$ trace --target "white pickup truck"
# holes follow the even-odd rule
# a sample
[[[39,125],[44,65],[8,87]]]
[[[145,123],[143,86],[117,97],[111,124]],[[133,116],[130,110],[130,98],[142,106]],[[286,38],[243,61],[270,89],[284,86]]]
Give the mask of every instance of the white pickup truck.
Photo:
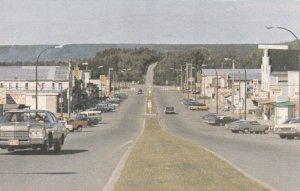
[[[273,133],[275,134],[277,134],[283,139],[287,138],[290,139],[294,139],[296,137],[300,137],[300,118],[294,118],[292,119],[288,119],[284,122],[282,124],[276,125],[275,124],[274,129]]]

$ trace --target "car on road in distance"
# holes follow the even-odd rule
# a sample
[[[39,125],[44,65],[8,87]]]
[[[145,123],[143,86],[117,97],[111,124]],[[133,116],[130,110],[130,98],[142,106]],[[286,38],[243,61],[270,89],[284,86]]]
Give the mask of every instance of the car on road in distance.
[[[228,125],[228,127],[233,133],[237,133],[241,132],[246,133],[263,133],[267,134],[268,132],[269,126],[267,125],[263,125],[257,122],[257,121],[239,120],[234,122],[233,122]]]
[[[300,137],[300,119],[298,118],[296,119],[289,119],[284,122],[282,123],[284,124],[275,125],[274,128],[273,132],[274,134],[278,134],[280,138],[285,139],[283,138],[294,139],[296,137]]]
[[[143,94],[143,90],[142,89],[138,89],[137,94]]]
[[[165,107],[164,112],[166,114],[175,114],[175,109],[176,108],[172,107],[168,106],[170,107]]]
[[[218,115],[213,115],[215,116],[208,117],[208,124],[213,125],[220,125],[222,126],[239,120],[238,118],[230,117],[232,116]]]
[[[190,110],[208,110],[209,108],[206,104],[197,102],[192,102],[190,106],[189,107]]]
[[[8,151],[13,151],[16,149],[24,149],[31,148],[35,150],[40,149],[42,153],[47,154],[50,148],[54,147],[54,152],[59,152],[64,142],[67,135],[67,131],[65,126],[60,122],[52,112],[45,110],[38,110],[21,109],[17,110],[6,111],[0,124],[0,149],[8,149]]]

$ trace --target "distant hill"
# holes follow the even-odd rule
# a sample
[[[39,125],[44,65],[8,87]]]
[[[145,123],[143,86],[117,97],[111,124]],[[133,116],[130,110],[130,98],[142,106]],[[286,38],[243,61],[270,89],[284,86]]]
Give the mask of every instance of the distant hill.
[[[40,60],[48,61],[52,60],[57,61],[62,61],[82,59],[95,57],[96,53],[103,51],[106,49],[117,48],[123,48],[130,49],[141,48],[141,47],[155,50],[163,53],[167,52],[182,51],[186,51],[198,49],[207,49],[214,54],[218,54],[223,52],[234,51],[238,54],[247,55],[253,51],[258,49],[256,44],[211,44],[207,45],[195,44],[71,44],[66,46],[62,49],[53,49],[49,50],[43,54],[40,58]],[[13,45],[11,46],[0,46],[0,62],[15,62],[19,61],[24,62],[32,62],[36,61],[38,54],[43,50],[52,45]]]

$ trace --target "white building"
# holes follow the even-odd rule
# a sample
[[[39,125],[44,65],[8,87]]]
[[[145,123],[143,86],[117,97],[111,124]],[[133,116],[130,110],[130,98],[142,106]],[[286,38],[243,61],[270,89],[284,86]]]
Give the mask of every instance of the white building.
[[[65,112],[67,108],[67,91],[69,87],[69,75],[70,69],[66,66],[38,66],[38,105],[38,109],[46,109],[51,111],[55,113],[59,113],[62,108]],[[24,104],[35,110],[36,96],[36,66],[0,66],[0,87],[6,88],[6,94],[11,97],[15,104]],[[62,97],[62,104],[61,106],[59,97]]]

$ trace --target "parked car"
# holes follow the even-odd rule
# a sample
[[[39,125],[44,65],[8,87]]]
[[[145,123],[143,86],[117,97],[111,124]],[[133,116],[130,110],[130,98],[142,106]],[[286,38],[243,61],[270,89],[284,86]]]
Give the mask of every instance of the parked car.
[[[190,103],[188,102],[195,101],[193,99],[189,98],[183,98],[181,101],[181,102],[183,105],[187,105]]]
[[[165,107],[164,112],[166,114],[175,114],[175,110],[174,107]]]
[[[208,122],[208,118],[209,118],[216,115],[220,115],[221,114],[213,113],[209,113],[203,116],[202,117],[202,118],[204,122]]]
[[[211,125],[219,125],[223,126],[223,125],[231,123],[235,121],[240,120],[238,119],[233,117],[222,115],[213,115],[215,116],[208,117],[208,123]]]
[[[95,125],[102,121],[102,115],[101,113],[103,112],[99,111],[83,111],[79,113],[82,114],[86,115],[88,122],[89,125]]]
[[[86,128],[88,125],[88,120],[86,116],[87,115],[81,114],[77,114],[76,116],[67,120],[67,124],[72,126],[74,128],[70,131],[72,132],[76,130],[78,131],[82,131],[82,128]]]
[[[209,108],[206,104],[197,102],[193,102],[195,103],[191,102],[193,103],[189,106],[189,109],[192,110],[208,110]]]
[[[47,154],[50,148],[54,147],[54,152],[59,152],[64,142],[67,135],[67,131],[65,126],[60,122],[52,112],[45,110],[33,110],[24,109],[20,110],[14,110],[5,112],[2,119],[0,126],[0,149],[8,149],[8,151],[13,151],[16,149],[25,149],[29,148],[36,149],[40,149],[42,153]]]
[[[273,133],[276,134],[277,134],[281,137],[279,138],[285,139],[283,138],[294,139],[296,137],[300,137],[300,119],[298,118],[296,119],[290,119],[286,120],[283,124],[276,125],[275,124]]]
[[[263,125],[257,122],[257,121],[239,120],[240,121],[236,121],[229,124],[229,127],[233,133],[243,132],[244,133],[263,133],[267,134],[269,129],[268,125]]]

